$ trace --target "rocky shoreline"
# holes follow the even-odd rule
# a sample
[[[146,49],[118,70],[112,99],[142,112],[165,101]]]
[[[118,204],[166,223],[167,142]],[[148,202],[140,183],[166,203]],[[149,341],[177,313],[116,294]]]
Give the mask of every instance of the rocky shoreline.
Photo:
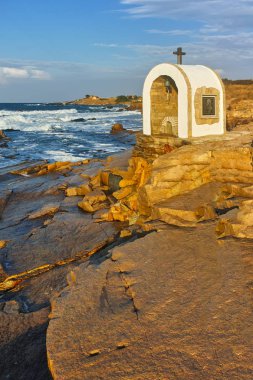
[[[251,379],[252,343],[251,273],[252,263],[252,210],[253,194],[252,147],[253,135],[249,125],[247,132],[232,132],[214,141],[207,138],[189,141],[187,145],[177,140],[163,156],[138,155],[138,140],[143,144],[143,137],[138,139],[136,149],[103,160],[93,159],[73,163],[69,162],[26,164],[0,171],[0,248],[1,269],[0,274],[0,350],[2,358],[0,368],[2,379],[50,379],[52,374],[54,379],[143,379],[161,379],[169,375],[175,379],[225,378],[234,379]]]

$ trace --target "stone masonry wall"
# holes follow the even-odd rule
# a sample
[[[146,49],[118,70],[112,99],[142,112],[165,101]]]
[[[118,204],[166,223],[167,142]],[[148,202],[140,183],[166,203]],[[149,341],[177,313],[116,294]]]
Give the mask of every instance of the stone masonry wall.
[[[168,94],[166,90],[165,85],[166,76],[162,76],[155,80],[152,86],[151,93],[151,124],[152,134],[157,134],[166,133],[172,135],[172,130],[169,125],[166,128],[162,127],[163,122],[165,117],[171,116],[176,117],[178,116],[178,92],[176,86],[170,78],[171,88],[171,93]]]

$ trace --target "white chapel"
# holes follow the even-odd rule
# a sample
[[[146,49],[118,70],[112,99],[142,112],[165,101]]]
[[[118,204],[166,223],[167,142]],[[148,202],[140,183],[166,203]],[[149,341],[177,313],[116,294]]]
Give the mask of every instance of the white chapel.
[[[218,73],[208,67],[200,65],[186,65],[166,63],[162,63],[154,67],[147,76],[144,84],[143,93],[143,134],[156,136],[163,135],[185,138],[218,135],[224,134],[226,129],[226,116],[225,93],[224,85]]]

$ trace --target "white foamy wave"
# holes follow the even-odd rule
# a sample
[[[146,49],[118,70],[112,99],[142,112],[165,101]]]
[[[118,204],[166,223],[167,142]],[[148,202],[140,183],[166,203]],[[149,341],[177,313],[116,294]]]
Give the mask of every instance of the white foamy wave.
[[[18,114],[30,116],[28,115],[44,115],[48,114],[52,115],[57,114],[75,114],[79,112],[75,109],[62,109],[60,110],[42,110],[24,111],[14,111],[4,110],[0,110],[0,117],[3,116],[8,116],[14,114]]]
[[[77,161],[83,158],[84,159],[87,157],[85,156],[81,158],[79,157],[81,156],[76,156],[73,154],[66,152],[58,150],[48,150],[44,152],[44,154],[45,158],[49,159],[52,158],[53,160],[60,161],[73,161],[71,162]]]
[[[141,114],[137,111],[129,111],[120,107],[117,108],[77,106],[65,107],[53,107],[45,104],[32,108],[34,104],[30,103],[31,108],[29,110],[27,105],[11,105],[0,110],[0,129],[5,129],[7,135],[12,138],[9,143],[9,151],[3,150],[3,157],[2,161],[5,161],[5,156],[15,155],[17,162],[29,160],[47,159],[51,161],[75,161],[92,157],[103,157],[108,154],[112,154],[129,148],[134,142],[134,138],[122,138],[109,134],[113,124],[120,123],[127,129],[137,130],[141,128]],[[16,130],[16,132],[10,133],[6,130]],[[84,119],[78,122],[73,121],[76,119]]]
[[[42,106],[45,104],[43,103],[26,103],[26,106],[32,107],[37,106]]]
[[[57,123],[61,120],[60,115],[64,119],[73,118],[79,112],[75,109],[64,109],[62,110],[49,110],[41,111],[43,110],[33,111],[6,111],[4,110],[0,111],[0,129],[11,129],[23,131],[48,131],[52,127],[57,127]]]

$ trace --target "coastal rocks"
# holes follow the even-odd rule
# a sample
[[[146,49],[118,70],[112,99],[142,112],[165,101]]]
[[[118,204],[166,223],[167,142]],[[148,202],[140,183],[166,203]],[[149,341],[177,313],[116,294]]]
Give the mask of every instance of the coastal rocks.
[[[252,365],[253,355],[252,331],[253,325],[251,285],[252,287],[252,244],[245,244],[241,241],[227,240],[220,243],[214,233],[214,223],[200,225],[195,229],[186,229],[174,228],[158,233],[154,233],[130,243],[117,247],[113,250],[111,259],[98,266],[80,267],[74,271],[74,279],[60,296],[54,301],[47,336],[47,350],[49,365],[54,379],[119,379],[199,379],[220,378],[237,380],[239,372],[241,379],[250,380],[253,375]]]
[[[248,293],[251,282],[252,240],[234,240],[229,237],[250,236],[252,220],[252,134],[232,134],[233,138],[215,141],[201,140],[173,148],[153,162],[143,157],[131,157],[131,151],[103,160],[91,160],[74,163],[38,164],[29,169],[19,168],[25,175],[3,175],[0,188],[6,191],[0,229],[2,239],[9,243],[0,250],[2,267],[0,287],[3,304],[13,298],[19,305],[18,317],[47,307],[52,302],[52,317],[48,333],[48,355],[50,367],[55,378],[94,379],[120,378],[147,379],[167,378],[171,373],[176,378],[200,378],[223,377],[223,367],[231,380],[245,369],[245,379],[251,379],[251,342],[244,344],[251,330],[251,297]],[[218,240],[215,231],[225,218],[234,230],[223,235],[224,240]],[[166,228],[163,232],[153,233],[134,242],[136,230],[145,232]],[[112,245],[122,244],[122,239],[127,239],[133,243],[115,248],[110,259]],[[219,361],[210,352],[210,334],[215,337],[211,344],[212,352],[218,353]],[[243,348],[246,356],[234,354]],[[235,236],[235,225],[242,229]],[[235,350],[228,353],[227,346]]]
[[[111,129],[110,133],[113,134],[124,132],[127,130],[123,127],[123,125],[119,123],[117,123],[113,125]]]
[[[132,130],[125,129],[122,124],[118,123],[117,123],[113,125],[111,129],[110,133],[115,135],[116,134],[121,134],[123,133],[128,134],[132,135],[130,134],[134,134],[136,133]]]
[[[0,130],[0,139],[1,147],[3,147],[4,142],[5,142],[12,140],[7,136],[3,130]]]
[[[83,118],[77,118],[70,121],[71,122],[85,122],[85,119]]]
[[[8,241],[6,240],[0,240],[0,249],[2,249],[6,247],[8,243]]]
[[[158,158],[153,164],[153,168],[150,181],[145,187],[146,199],[146,203],[150,206],[162,201],[192,190],[200,186],[210,182],[237,183],[251,184],[253,180],[252,161],[252,154],[253,150],[251,146],[252,136],[249,134],[226,141],[208,142],[208,141],[192,145],[184,146],[179,149]]]
[[[232,218],[228,213],[227,218],[219,220],[216,228],[216,232],[219,238],[223,238],[229,236],[233,236],[238,238],[247,239],[253,239],[253,199],[249,199],[251,200],[242,201],[237,211],[233,213]]]
[[[15,314],[19,313],[19,305],[17,301],[13,300],[13,301],[6,302],[3,309],[4,313],[9,314]]]
[[[216,210],[216,199],[223,185],[216,183],[210,183],[202,186],[187,193],[171,198],[166,201],[160,202],[153,207],[151,218],[153,220],[160,220],[168,224],[169,224],[181,227],[197,227],[197,224],[209,220],[215,220],[218,216]]]
[[[47,163],[45,164],[26,167],[23,169],[14,170],[10,173],[20,175],[37,175],[39,176],[54,172],[65,172],[70,170],[74,167],[87,164],[90,160],[83,160],[85,161],[73,162],[68,162],[70,161],[62,162]]]
[[[138,204],[137,199],[137,194],[140,188],[141,188],[145,185],[149,178],[151,168],[147,161],[142,158],[138,157],[134,157],[128,160],[128,166],[126,170],[122,170],[112,169],[111,172],[121,178],[118,183],[119,187],[119,190],[113,192],[113,197],[117,200],[110,208],[107,215],[105,220],[112,221],[112,220],[125,221],[129,221],[130,224],[134,224],[137,220],[139,216]]]
[[[97,119],[95,118],[90,118],[86,119],[82,118],[77,118],[70,121],[71,122],[83,122],[90,121],[94,121]]]
[[[28,219],[32,220],[35,219],[47,216],[52,216],[59,211],[60,205],[60,203],[53,203],[55,204],[50,204],[44,205],[41,209],[34,212],[28,215]]]
[[[73,196],[83,196],[91,192],[91,189],[88,183],[83,183],[85,184],[82,184],[78,187],[71,187],[67,188],[65,192],[66,196],[70,197]]]
[[[12,193],[12,191],[7,189],[5,189],[1,191],[0,198],[0,218],[1,220],[2,214]]]
[[[0,130],[0,140],[3,139],[7,138],[7,137],[4,132],[5,131]]]
[[[85,188],[92,195],[87,199],[93,204],[93,209],[97,209],[97,203],[100,205],[107,202],[105,194],[98,190],[93,192],[89,185],[89,178],[100,170],[103,165],[100,161],[95,160],[90,162],[67,165],[65,163],[34,165],[26,169],[22,167],[18,169],[16,173],[30,173],[26,175],[19,175],[7,174],[2,177],[0,186],[2,194],[2,215],[0,231],[1,237],[1,252],[0,259],[3,269],[3,280],[0,285],[0,291],[6,293],[19,291],[19,295],[22,299],[21,308],[31,310],[41,304],[48,305],[51,294],[66,286],[65,276],[70,265],[76,266],[96,247],[104,247],[117,235],[118,231],[115,223],[107,223],[99,224],[89,215],[78,209],[78,203],[82,201],[83,196],[66,196],[65,192],[74,187],[83,193]],[[44,168],[48,171],[42,176],[37,174]],[[58,169],[65,166],[64,172]],[[85,180],[81,175],[86,176]],[[58,268],[57,272],[54,268]]]
[[[46,347],[45,334],[48,323],[49,308],[45,308],[39,311],[32,313],[28,313],[14,312],[18,305],[16,305],[10,308],[10,303],[14,301],[5,302],[4,310],[0,312],[0,322],[1,326],[0,333],[0,350],[1,354],[0,367],[1,379],[18,379],[23,380],[27,379],[50,380],[51,376],[47,365],[46,354]]]
[[[3,130],[0,130],[0,148],[4,148],[4,151],[8,150],[7,151],[7,152],[8,153],[4,152],[4,157],[8,158],[10,156],[14,156],[13,151],[9,151],[8,146],[8,141],[12,140],[8,137],[6,135]]]
[[[78,207],[83,210],[87,212],[92,213],[98,210],[107,206],[108,205],[102,202],[104,202],[108,199],[107,198],[104,192],[101,190],[96,189],[85,196],[82,201],[78,203]]]
[[[168,153],[184,145],[188,144],[188,141],[183,139],[164,135],[154,136],[156,135],[150,136],[144,135],[141,133],[136,133],[136,144],[134,148],[133,155],[139,157],[145,158],[148,162],[152,162],[161,155]]]

